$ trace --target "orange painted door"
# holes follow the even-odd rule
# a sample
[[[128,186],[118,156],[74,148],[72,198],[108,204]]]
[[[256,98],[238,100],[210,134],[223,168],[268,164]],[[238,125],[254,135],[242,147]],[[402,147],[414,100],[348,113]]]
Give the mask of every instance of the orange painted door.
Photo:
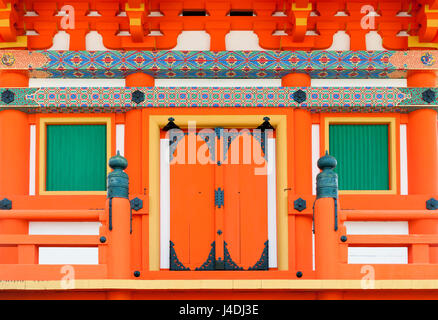
[[[225,264],[228,269],[238,268],[249,269],[266,269],[268,264],[268,246],[267,179],[264,154],[259,140],[248,130],[231,130],[224,136],[222,145],[226,146],[222,152],[224,161],[222,166],[224,197],[224,218],[223,233],[225,252]]]
[[[184,132],[184,136],[177,136],[177,139],[171,137],[170,152],[170,230],[171,251],[170,264],[172,270],[193,270],[202,265],[207,258],[211,249],[211,245],[214,241],[214,195],[212,191],[214,187],[214,163],[201,163],[202,159],[192,157],[193,153],[197,154],[207,147],[206,141],[197,139],[196,132],[190,133]]]
[[[264,270],[268,268],[267,179],[266,172],[263,168],[265,164],[265,157],[260,140],[248,130],[225,130],[218,128],[214,131],[206,129],[195,132],[186,132],[174,140],[177,145],[170,148],[171,157],[170,168],[170,237],[171,241],[170,258],[170,270]]]

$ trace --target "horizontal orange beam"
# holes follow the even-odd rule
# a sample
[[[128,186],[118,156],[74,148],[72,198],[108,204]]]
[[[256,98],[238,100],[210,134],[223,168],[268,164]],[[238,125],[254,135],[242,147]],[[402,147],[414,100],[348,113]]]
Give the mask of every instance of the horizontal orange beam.
[[[407,279],[438,279],[438,264],[372,264],[376,280],[381,280],[388,279],[386,280]],[[361,263],[362,264],[339,264],[337,278],[340,279],[363,279],[364,275],[369,272],[369,267],[364,269],[365,264]]]
[[[104,209],[106,199],[106,195],[49,195],[39,196],[17,195],[8,195],[7,198],[11,200],[13,210],[28,210],[30,207],[33,210],[85,210]]]
[[[105,212],[102,208],[98,210],[14,210],[0,211],[0,219],[21,219],[33,221],[100,221],[99,216]]]
[[[61,280],[66,274],[61,272],[64,265],[49,265],[27,264],[0,264],[0,279],[5,280]],[[107,276],[107,266],[102,264],[98,265],[72,265],[75,279],[105,279]]]
[[[422,210],[341,210],[340,215],[340,219],[345,221],[373,221],[377,220],[380,221],[397,220],[402,221],[420,219],[438,219],[438,211]]]
[[[438,244],[438,235],[417,235],[412,235],[348,235],[346,243],[350,245],[400,245],[423,244]]]
[[[0,235],[0,246],[10,246],[27,244],[34,245],[42,246],[75,247],[95,247],[102,244],[99,240],[99,236],[93,235],[31,235],[11,234],[6,235]]]

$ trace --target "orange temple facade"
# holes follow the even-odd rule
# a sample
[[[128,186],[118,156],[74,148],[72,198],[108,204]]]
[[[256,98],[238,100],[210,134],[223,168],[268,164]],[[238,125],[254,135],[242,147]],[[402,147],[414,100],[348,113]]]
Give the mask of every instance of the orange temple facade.
[[[434,1],[157,1],[69,1],[0,1],[0,277],[0,299],[438,299],[438,137],[436,73],[438,69],[438,3]],[[181,87],[178,80],[191,79],[265,79],[282,82],[280,86],[252,87]],[[28,84],[34,79],[123,79],[125,86],[81,87],[37,87]],[[365,86],[321,87],[311,85],[315,79],[406,80],[406,86],[392,87]],[[203,31],[209,38],[209,50],[178,50],[180,34],[189,31]],[[251,31],[258,39],[259,50],[232,50],[227,43],[229,33],[236,31]],[[98,32],[105,50],[88,50],[86,39],[89,32]],[[53,50],[55,35],[61,31],[69,36],[69,50]],[[50,262],[53,256],[79,248],[76,262]],[[331,48],[338,33],[349,35],[349,49],[342,51]],[[368,34],[380,36],[382,50],[368,50]],[[172,79],[172,87],[155,85],[160,79]],[[78,226],[73,233],[66,223]],[[93,232],[85,232],[86,226],[94,226]]]

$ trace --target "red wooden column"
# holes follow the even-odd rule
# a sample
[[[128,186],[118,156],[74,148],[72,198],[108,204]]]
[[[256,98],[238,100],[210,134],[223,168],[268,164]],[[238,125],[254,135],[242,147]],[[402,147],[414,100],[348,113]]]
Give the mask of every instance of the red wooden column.
[[[407,127],[408,181],[408,194],[420,194],[436,198],[438,197],[438,169],[437,112],[431,109],[422,109],[411,112],[409,115]],[[423,247],[413,246],[409,253],[409,261],[412,263],[438,263],[438,248],[431,248],[428,250]],[[407,82],[409,87],[436,87],[436,76],[433,72],[424,72],[416,72],[408,75]],[[412,234],[438,234],[438,220],[414,220],[409,222],[409,232]]]
[[[409,115],[407,127],[408,181],[408,194],[420,194],[438,198],[438,167],[437,112],[431,109],[421,109],[411,112]],[[409,261],[412,263],[438,263],[438,248],[434,247],[428,250],[424,248],[413,246],[409,253]],[[436,87],[436,76],[433,72],[424,72],[416,72],[408,75],[407,82],[409,87]],[[438,234],[438,220],[413,220],[409,222],[409,230],[410,234]]]
[[[142,172],[149,169],[142,165],[142,155],[148,153],[142,148],[144,145],[143,141],[144,133],[148,127],[142,120],[142,109],[136,109],[126,112],[125,123],[125,149],[124,156],[128,161],[129,165],[126,172],[130,177],[129,191],[133,198],[139,195],[146,195],[145,187],[142,184]],[[147,235],[148,215],[135,215],[133,218],[133,231],[131,246],[132,250],[133,266],[138,269],[142,269],[142,266],[147,266],[145,254],[148,249],[144,239]],[[126,76],[125,83],[125,87],[152,87],[155,83],[155,79],[151,76],[144,73],[139,72]]]
[[[147,74],[140,72],[139,72],[128,75],[125,80],[125,86],[128,87],[153,87],[155,84],[155,79],[151,76]]]
[[[140,109],[135,110],[131,110],[126,113],[125,134],[125,156],[129,163],[129,167],[127,170],[128,175],[132,177],[130,185],[130,193],[135,194],[143,193],[141,182],[141,159],[142,152],[141,147],[142,143],[141,139],[142,135],[142,113]],[[155,84],[155,80],[151,75],[139,72],[128,75],[125,80],[125,87],[153,87]]]
[[[289,166],[288,171],[293,170],[294,181],[288,184],[294,183],[290,194],[297,198],[306,195],[312,195],[312,146],[311,131],[312,121],[310,112],[299,109],[294,110],[293,122],[287,121],[294,126],[287,129],[292,131],[293,147],[293,166]],[[290,261],[291,266],[295,267],[297,271],[301,271],[305,275],[312,270],[312,217],[295,215],[290,218],[295,218],[295,230],[290,231],[295,233],[289,236],[295,237],[295,262]],[[306,87],[311,85],[311,80],[309,74],[297,73],[293,73],[287,75],[282,78],[282,86],[287,87]],[[297,199],[289,199],[289,201],[293,201]]]
[[[29,162],[30,130],[27,114],[21,111],[15,110],[4,110],[0,112],[0,199],[7,198],[16,195],[29,195]],[[28,87],[29,78],[26,74],[14,71],[5,71],[0,73],[0,87]],[[0,220],[0,234],[28,234],[28,222],[23,220]],[[19,250],[15,247],[7,248],[0,248],[0,264],[7,263],[29,263],[29,261],[24,262],[20,258]]]
[[[311,86],[311,79],[309,75],[304,73],[292,73],[287,75],[282,78],[282,86],[285,87],[307,87]]]
[[[106,205],[107,225],[108,229],[107,233],[108,237],[107,258],[108,278],[113,279],[131,279],[133,274],[131,263],[131,212],[128,187],[129,181],[128,175],[123,171],[128,165],[127,160],[118,154],[110,158],[109,166],[114,170],[108,174],[108,193]],[[108,296],[109,299],[130,299],[130,291],[109,291]]]
[[[314,208],[315,230],[315,268],[318,279],[336,279],[337,275],[339,246],[339,224],[337,199],[338,197],[338,179],[337,175],[333,170],[337,164],[336,159],[327,154],[318,160],[318,167],[323,171],[317,175],[317,197]]]

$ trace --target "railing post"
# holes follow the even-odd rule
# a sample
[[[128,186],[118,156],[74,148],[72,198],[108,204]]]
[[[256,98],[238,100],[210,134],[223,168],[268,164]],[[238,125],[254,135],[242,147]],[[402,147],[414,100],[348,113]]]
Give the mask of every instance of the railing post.
[[[29,155],[30,131],[28,115],[22,111],[10,109],[10,110],[0,110],[0,151],[2,155],[0,158],[0,199],[9,198],[12,202],[12,207],[14,209],[13,196],[29,194]],[[26,73],[18,71],[11,70],[0,72],[0,100],[4,103],[8,104],[17,99],[17,96],[7,88],[16,87],[28,87],[29,77]],[[21,219],[2,219],[0,222],[0,234],[28,234],[28,221]],[[17,247],[0,247],[0,264],[15,264],[22,260],[22,255]]]
[[[408,114],[407,132],[407,139],[408,191],[409,195],[426,195],[427,198],[434,197],[438,194],[438,170],[437,163],[438,159],[437,118],[437,113],[432,107],[437,101],[434,94],[430,96],[424,96],[428,89],[423,87],[435,87],[437,82],[437,77],[434,72],[422,71],[408,73],[407,81],[408,87],[422,87],[419,92],[422,92],[423,100],[426,98],[425,104],[429,104],[431,108],[423,108],[413,111]],[[413,245],[409,251],[409,263],[438,263],[438,248],[432,246],[427,248],[423,246]],[[409,234],[438,234],[438,221],[431,219],[417,219],[409,221]]]
[[[318,279],[332,279],[336,278],[337,274],[339,239],[339,221],[337,204],[338,192],[338,175],[332,170],[336,167],[337,163],[335,158],[331,156],[327,153],[317,161],[317,165],[323,171],[317,175],[317,194],[314,206],[314,222],[315,244],[315,266]]]
[[[131,211],[129,197],[129,176],[123,171],[127,166],[129,162],[117,152],[117,155],[110,158],[109,166],[114,170],[108,174],[106,210],[107,217],[108,237],[108,255],[107,259],[108,271],[108,277],[111,279],[126,279],[131,278],[131,262],[130,251],[131,223]]]

